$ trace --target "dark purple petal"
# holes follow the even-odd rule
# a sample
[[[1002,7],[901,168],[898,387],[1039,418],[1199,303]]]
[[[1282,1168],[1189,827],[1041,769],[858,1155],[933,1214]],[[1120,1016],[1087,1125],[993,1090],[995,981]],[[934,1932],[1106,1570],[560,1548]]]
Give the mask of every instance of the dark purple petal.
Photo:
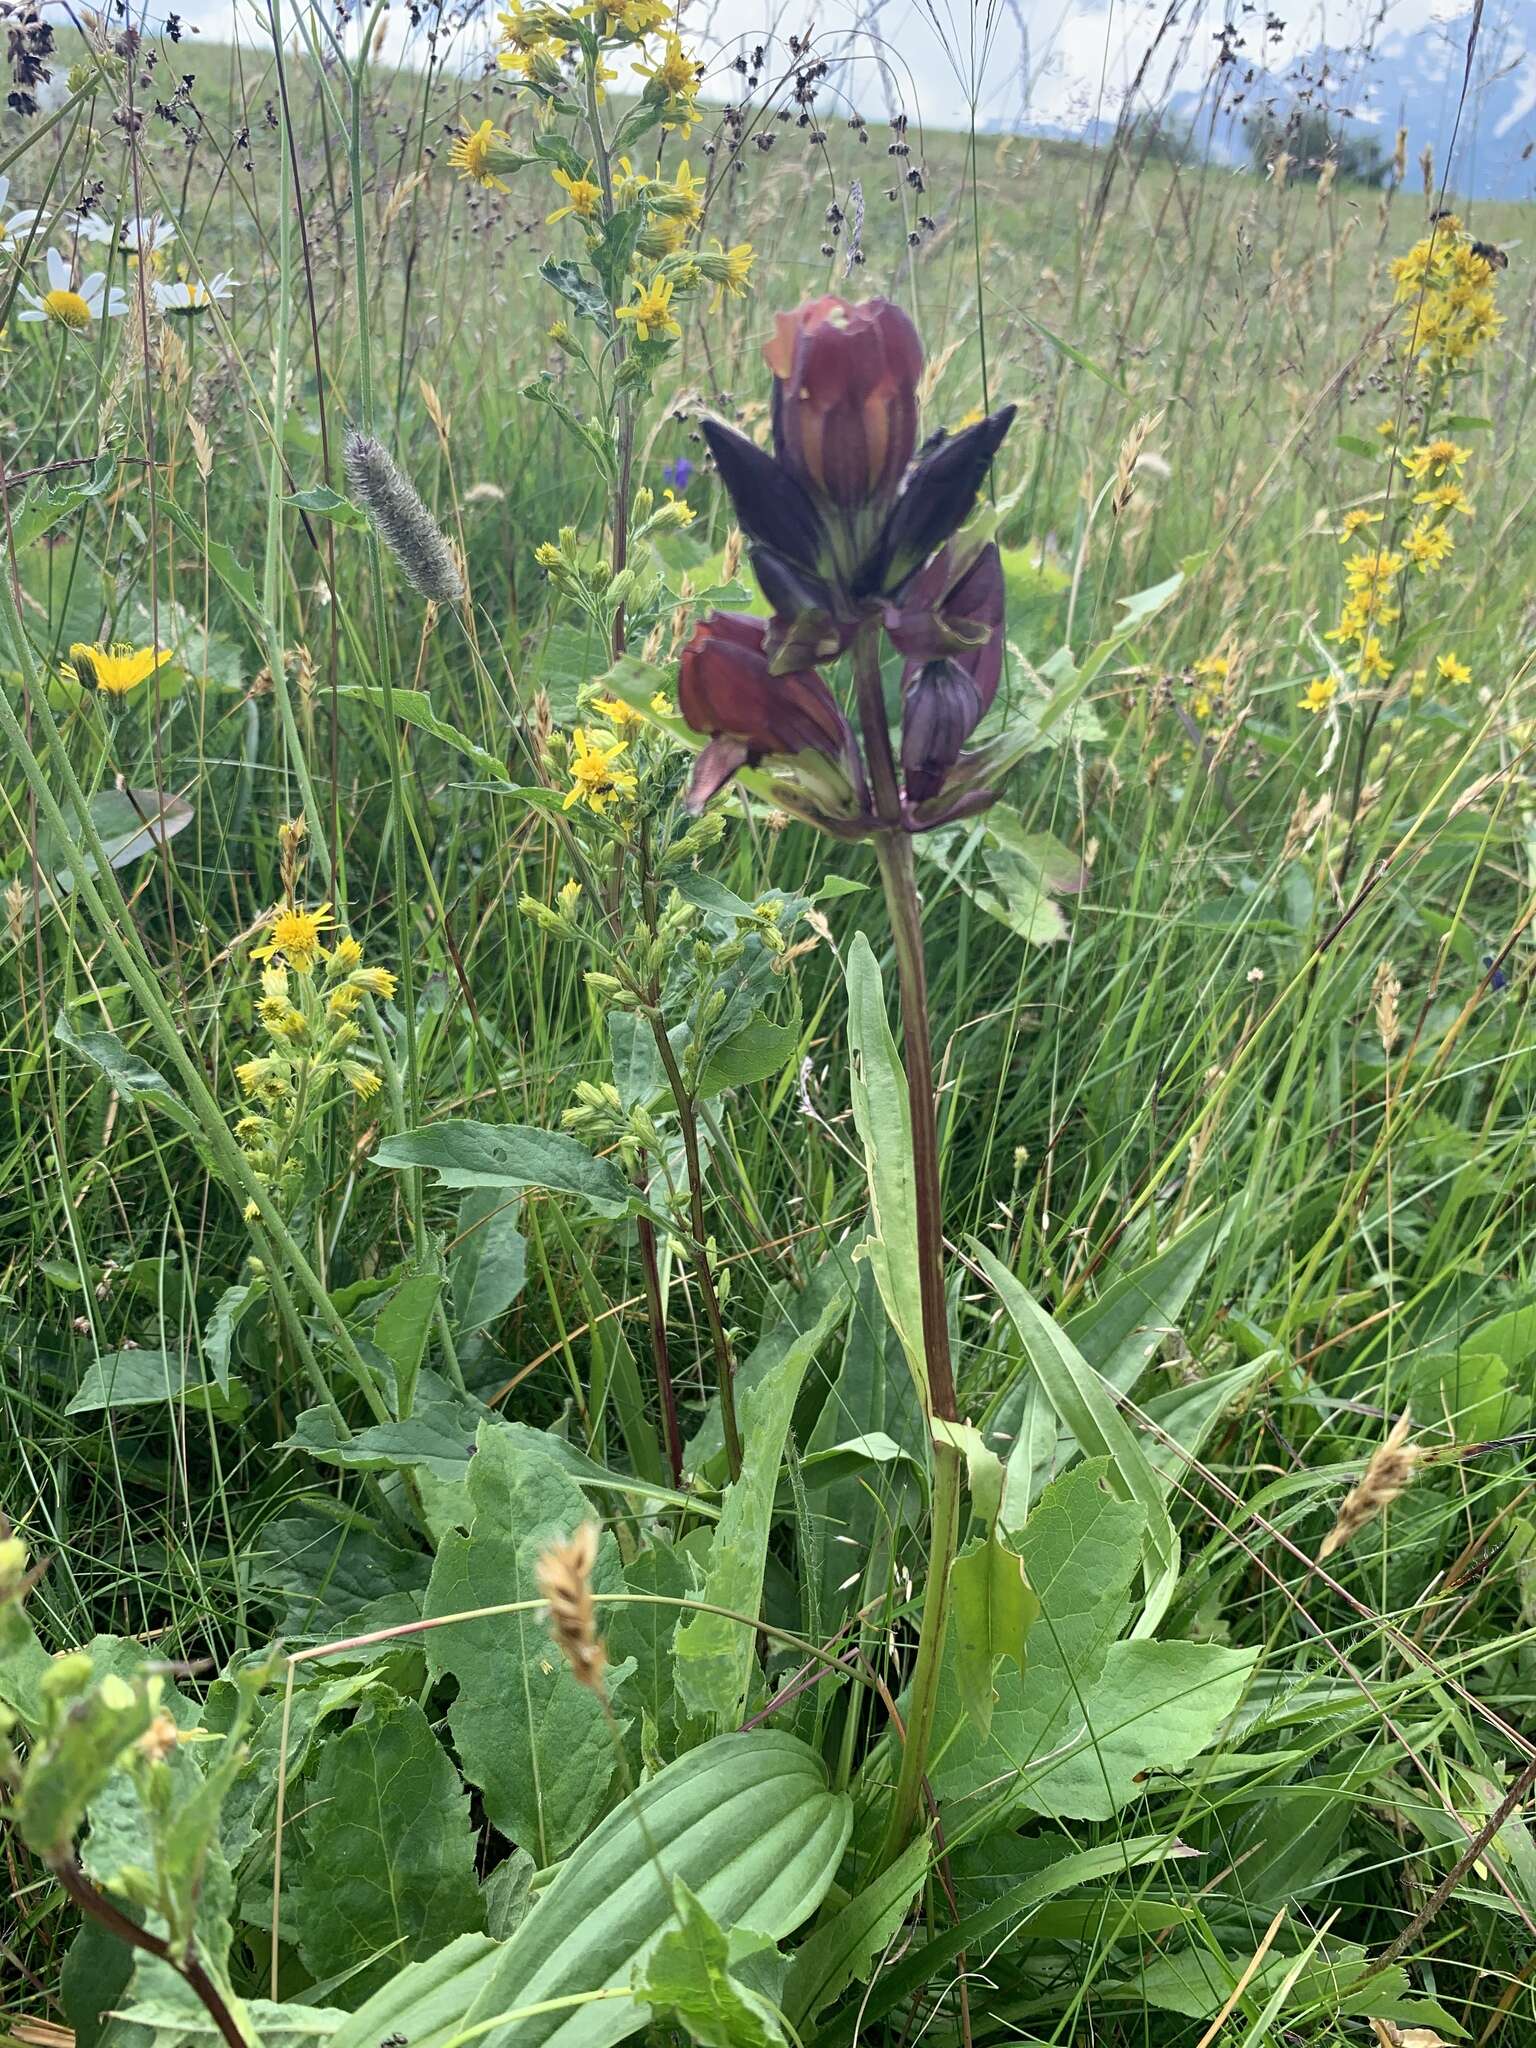
[[[766,623],[745,615],[716,613],[698,624],[679,664],[679,708],[690,727],[717,742],[728,741],[737,750],[733,758],[720,754],[705,751],[689,802],[696,801],[701,776],[716,789],[744,763],[768,756],[818,752],[837,764],[848,784],[858,787],[857,753],[851,730],[824,682],[812,671],[773,674],[765,653]]]
[[[750,758],[750,749],[742,742],[722,737],[710,741],[696,758],[686,798],[687,809],[695,813],[700,812]]]
[[[993,458],[1017,411],[1011,404],[958,434],[936,436],[920,453],[887,520],[878,545],[864,571],[853,595],[897,594],[930,557],[968,518]]]
[[[901,753],[904,784],[908,801],[918,805],[940,794],[944,781],[985,709],[975,678],[955,660],[923,664],[904,694]]]
[[[705,419],[701,427],[743,531],[750,541],[769,547],[785,560],[813,572],[819,558],[823,527],[811,499],[799,482],[770,455],[737,431],[718,421]]]

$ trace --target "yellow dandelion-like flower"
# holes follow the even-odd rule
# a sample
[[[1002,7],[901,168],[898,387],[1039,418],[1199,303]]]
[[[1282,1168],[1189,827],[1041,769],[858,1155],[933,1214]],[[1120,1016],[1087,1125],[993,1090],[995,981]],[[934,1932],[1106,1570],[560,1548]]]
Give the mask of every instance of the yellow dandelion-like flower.
[[[280,954],[291,968],[300,973],[310,972],[324,952],[323,933],[334,924],[331,906],[328,902],[313,910],[290,906],[279,911],[272,923],[270,943],[252,952],[256,960],[270,960]]]
[[[584,727],[575,727],[572,736],[574,754],[570,767],[572,786],[566,795],[563,807],[568,810],[583,803],[595,813],[601,814],[612,799],[634,793],[638,781],[633,772],[615,765],[627,751],[627,742],[620,740],[609,741],[602,734],[589,734]]]
[[[638,287],[636,300],[615,309],[618,319],[634,321],[637,338],[643,343],[649,341],[653,332],[660,337],[679,337],[682,330],[670,311],[674,286],[673,281],[658,274],[646,286]]]
[[[69,661],[63,665],[63,674],[84,687],[94,687],[103,694],[116,697],[126,696],[172,659],[171,650],[146,646],[135,648],[128,644],[114,643],[106,647],[75,642],[69,649]]]
[[[675,705],[672,699],[664,692],[658,691],[650,698],[650,709],[659,716],[666,717],[674,716],[675,711]]]
[[[574,178],[562,168],[556,166],[551,173],[554,182],[568,194],[568,202],[547,215],[546,222],[552,224],[568,216],[573,216],[581,220],[591,220],[597,217],[602,203],[602,188],[584,175]]]
[[[1345,564],[1345,579],[1352,591],[1375,589],[1392,581],[1403,569],[1406,563],[1403,555],[1393,550],[1377,548],[1364,550],[1349,558]]]
[[[1403,457],[1403,470],[1410,479],[1418,481],[1426,477],[1438,480],[1453,474],[1458,476],[1470,457],[1471,450],[1460,446],[1449,438],[1439,437],[1414,449]]]
[[[1320,715],[1328,710],[1335,698],[1338,686],[1335,677],[1325,677],[1311,681],[1299,702],[1299,707],[1313,715]]]
[[[462,177],[486,190],[507,191],[507,187],[490,166],[494,151],[510,147],[510,139],[505,132],[495,127],[491,119],[485,119],[477,128],[462,135],[451,146],[448,156],[449,165],[460,172]]]
[[[1469,684],[1473,676],[1470,667],[1463,663],[1452,650],[1436,658],[1436,672],[1443,683],[1459,686]]]
[[[1218,683],[1224,683],[1228,680],[1231,669],[1231,658],[1218,652],[1197,659],[1192,665],[1192,671],[1195,676]]]

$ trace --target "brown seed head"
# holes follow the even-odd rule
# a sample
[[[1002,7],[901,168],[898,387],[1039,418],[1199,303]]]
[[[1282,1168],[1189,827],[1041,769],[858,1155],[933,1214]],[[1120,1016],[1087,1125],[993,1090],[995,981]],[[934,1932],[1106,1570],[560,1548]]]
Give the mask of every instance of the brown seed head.
[[[547,1603],[552,1634],[579,1682],[601,1696],[604,1692],[605,1648],[596,1631],[590,1577],[597,1558],[600,1529],[594,1521],[583,1524],[568,1541],[553,1543],[538,1560],[535,1576],[538,1588]]]
[[[1317,1554],[1320,1563],[1338,1551],[1403,1493],[1411,1483],[1426,1453],[1405,1442],[1412,1426],[1410,1413],[1405,1410],[1370,1460],[1358,1485],[1349,1493],[1341,1507],[1333,1529],[1326,1536]]]

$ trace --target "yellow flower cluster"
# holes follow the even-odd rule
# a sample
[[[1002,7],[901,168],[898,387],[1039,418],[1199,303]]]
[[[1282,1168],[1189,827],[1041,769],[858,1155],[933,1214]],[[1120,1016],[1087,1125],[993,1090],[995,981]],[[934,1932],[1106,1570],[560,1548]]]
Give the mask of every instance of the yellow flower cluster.
[[[1398,301],[1404,305],[1402,336],[1408,352],[1427,378],[1466,370],[1504,324],[1496,305],[1495,284],[1503,253],[1470,237],[1454,215],[1445,215],[1435,222],[1430,233],[1390,266]]]
[[[397,982],[391,970],[365,964],[361,944],[344,936],[328,949],[322,941],[334,922],[329,904],[311,910],[290,903],[273,918],[270,943],[253,953],[263,964],[256,1015],[268,1039],[267,1048],[244,1059],[235,1069],[237,1083],[252,1105],[235,1123],[235,1134],[262,1183],[286,1204],[301,1178],[305,1133],[329,1106],[325,1085],[339,1078],[359,1100],[369,1100],[382,1086],[380,1073],[360,1051],[361,1031],[357,1014],[367,997],[391,999]]]

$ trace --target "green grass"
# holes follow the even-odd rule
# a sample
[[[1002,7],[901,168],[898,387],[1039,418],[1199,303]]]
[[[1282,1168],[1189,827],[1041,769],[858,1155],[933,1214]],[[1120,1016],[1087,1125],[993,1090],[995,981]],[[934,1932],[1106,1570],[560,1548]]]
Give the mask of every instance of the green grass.
[[[1065,638],[1079,655],[1115,629],[1120,601],[1185,567],[1184,587],[1098,674],[1075,729],[1031,753],[1006,792],[1028,828],[1068,843],[1087,869],[1056,944],[1035,948],[922,862],[949,1241],[982,1240],[1060,1317],[1198,1216],[1226,1205],[1233,1221],[1137,1402],[1257,1359],[1262,1371],[1172,1489],[1187,1567],[1165,1634],[1264,1649],[1249,1716],[1184,1793],[1201,1863],[1173,1870],[1181,1898],[1235,1864],[1208,1922],[1212,1945],[1249,1952],[1279,1903],[1378,1954],[1413,1918],[1530,1757],[1532,1630],[1526,1445],[1484,1448],[1528,1419],[1536,1333],[1489,1323],[1534,1301],[1531,1144],[1530,284],[1518,250],[1500,284],[1506,332],[1464,390],[1473,519],[1447,572],[1412,593],[1413,668],[1454,647],[1474,683],[1394,692],[1369,732],[1360,709],[1337,732],[1297,708],[1341,599],[1337,517],[1381,488],[1382,469],[1346,445],[1397,412],[1403,373],[1383,352],[1389,261],[1422,230],[1422,196],[1300,185],[981,137],[973,212],[965,137],[924,138],[925,195],[888,201],[887,130],[829,123],[824,152],[789,125],[712,199],[706,232],[759,249],[752,299],[689,317],[640,446],[640,480],[703,448],[686,412],[761,408],[769,312],[843,281],[819,251],[825,207],[862,177],[867,215],[856,287],[912,307],[934,368],[928,416],[953,423],[984,398],[1021,405],[997,480],[1012,569],[1010,701],[1040,700],[1039,668]],[[517,912],[566,876],[553,829],[451,747],[382,715],[385,677],[524,779],[519,734],[541,706],[567,726],[605,651],[553,603],[532,551],[564,525],[595,530],[602,490],[551,412],[520,395],[558,357],[537,262],[562,243],[542,170],[478,194],[446,170],[445,130],[493,110],[526,142],[530,117],[443,69],[369,83],[353,194],[343,81],[298,54],[165,47],[145,104],[194,68],[195,140],[151,116],[132,144],[100,92],[38,136],[7,122],[11,203],[63,202],[93,177],[175,216],[181,251],[243,280],[223,320],[142,346],[135,310],[94,345],[9,318],[3,345],[7,469],[119,458],[103,487],[11,554],[34,660],[52,678],[73,641],[166,639],[183,662],[105,721],[50,685],[70,759],[87,788],[175,792],[191,809],[184,830],[118,873],[160,996],[213,1095],[234,1115],[257,991],[246,936],[279,896],[277,828],[316,798],[311,894],[342,900],[372,959],[412,968],[414,1060],[396,1012],[402,1095],[331,1120],[315,1200],[320,1275],[332,1293],[389,1274],[413,1249],[410,1184],[368,1157],[398,1124],[454,1116],[556,1128],[578,1082],[607,1078],[606,1015],[581,984],[582,961]],[[127,1099],[59,1045],[56,1021],[110,1028],[152,1065],[166,1064],[16,766],[6,764],[8,927],[0,936],[0,1505],[50,1563],[28,1607],[50,1649],[122,1634],[171,1659],[222,1665],[267,1643],[278,1611],[253,1559],[296,1501],[372,1511],[369,1489],[284,1448],[309,1395],[296,1344],[270,1321],[243,1340],[239,1419],[212,1424],[195,1406],[66,1412],[94,1358],[130,1346],[194,1359],[252,1251],[238,1196],[153,1105]],[[839,949],[859,929],[888,944],[868,854],[738,811],[708,871],[748,900],[845,878],[866,888],[828,903],[829,936],[796,963],[805,1066],[723,1100],[710,1215],[745,1349],[865,1208],[851,1132]],[[645,1295],[631,1233],[530,1204],[527,1288],[457,1359],[470,1388],[620,1464],[628,1449],[614,1413],[590,1405],[620,1350],[645,1361]],[[1519,1818],[1410,1949],[1416,1981],[1476,2037],[1523,2038],[1536,1868]],[[472,606],[432,620],[363,536],[283,503],[340,475],[341,434],[369,415],[465,554]],[[1201,2029],[1094,1988],[1110,1954],[1090,1939],[987,2009],[987,2037],[1193,2042]],[[1321,1576],[1308,1565],[1362,1463],[1406,1405],[1440,1459]],[[73,1918],[36,1869],[16,1865],[14,2014],[53,2019]],[[978,1416],[1017,1356],[989,1294],[963,1268],[958,1313],[961,1413]],[[670,1302],[685,1429],[705,1413],[710,1351],[695,1290],[679,1277]],[[703,588],[731,518],[707,477],[668,566]],[[1123,441],[1155,414],[1134,498],[1117,519],[1105,497]],[[1331,1848],[1286,1874],[1286,1839],[1314,1809],[1345,1814]],[[766,1595],[772,1620],[796,1629],[788,1511]],[[1192,663],[1222,647],[1234,663],[1224,698],[1198,718]],[[1372,991],[1383,962],[1400,980],[1400,1037],[1384,1059]],[[426,1183],[421,1232],[451,1242],[458,1199]],[[265,112],[288,95],[301,209]],[[1487,206],[1479,233],[1530,245],[1525,209]],[[1364,2020],[1321,2017],[1284,2039],[1362,2041]],[[6,494],[12,525],[42,502],[42,479]],[[1508,1374],[1472,1405],[1487,1344]],[[908,250],[919,204],[938,229]],[[359,299],[354,206],[368,257]]]

